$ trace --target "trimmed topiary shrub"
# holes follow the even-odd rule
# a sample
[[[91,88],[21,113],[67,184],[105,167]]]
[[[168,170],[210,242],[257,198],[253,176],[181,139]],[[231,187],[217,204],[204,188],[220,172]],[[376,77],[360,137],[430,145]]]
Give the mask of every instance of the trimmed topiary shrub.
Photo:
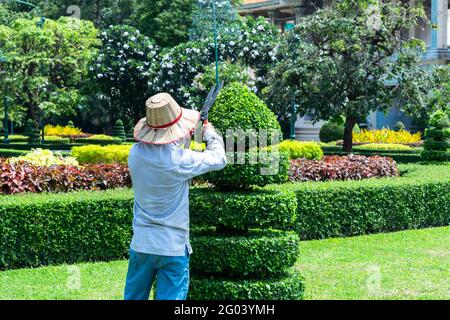
[[[26,122],[25,126],[24,135],[28,137],[28,142],[32,144],[36,144],[40,142],[40,134],[39,130],[32,119],[28,119]]]
[[[192,257],[192,278],[190,292],[190,299],[301,299],[303,295],[303,282],[296,275],[292,276],[286,272],[296,261],[298,254],[298,237],[288,231],[248,231],[253,227],[291,229],[295,223],[292,210],[296,207],[292,194],[268,193],[261,191],[249,191],[251,187],[283,182],[287,180],[290,162],[288,152],[269,152],[265,147],[272,144],[271,135],[281,136],[281,130],[274,114],[256,95],[243,85],[233,83],[221,92],[215,106],[211,112],[210,121],[221,133],[226,135],[225,141],[228,147],[233,146],[235,150],[227,150],[228,165],[222,171],[208,173],[202,177],[212,183],[218,188],[227,192],[211,194],[206,201],[195,201],[195,194],[190,203],[197,208],[190,209],[192,223],[208,227],[216,227],[205,231],[192,241],[193,249],[198,255]],[[262,129],[266,130],[268,141],[259,140]],[[255,141],[247,140],[248,131],[254,135]],[[230,190],[244,190],[240,192],[230,192]]]
[[[249,89],[244,85],[237,83],[232,83],[224,88],[219,95],[218,98],[210,112],[209,119],[216,129],[227,139],[233,139],[234,142],[238,137],[237,131],[232,135],[227,135],[227,130],[253,130],[257,132],[262,129],[267,130],[269,138],[273,132],[273,134],[281,137],[281,128],[274,113],[270,110],[268,106]]]
[[[402,121],[398,121],[395,125],[394,127],[394,131],[398,131],[405,130],[406,127],[405,126],[403,122]]]
[[[319,135],[320,141],[326,143],[332,142],[334,141],[343,140],[344,134],[344,125],[331,122],[328,122],[324,124],[320,130]]]
[[[124,125],[122,121],[123,120],[117,120],[114,125],[113,130],[113,136],[122,140],[122,141],[126,141],[126,137]]]
[[[283,300],[299,300],[303,299],[304,291],[304,278],[297,272],[293,271],[283,276],[261,280],[257,279],[237,280],[231,280],[227,278],[194,278],[190,280],[190,286],[188,298],[192,300]]]
[[[228,164],[224,170],[210,173],[204,176],[207,181],[212,183],[222,190],[226,189],[249,188],[253,185],[262,186],[271,183],[280,183],[287,180],[288,160],[288,155],[281,153],[259,152],[257,148],[253,151],[249,152],[250,147],[266,146],[272,144],[272,137],[276,137],[276,143],[281,136],[281,129],[274,113],[268,108],[266,104],[245,86],[238,83],[232,83],[222,90],[210,114],[209,120],[226,139]],[[264,142],[260,141],[261,130],[265,130],[267,140]],[[251,144],[243,130],[245,130],[247,134],[255,139]],[[234,150],[228,150],[231,145]]]
[[[270,231],[253,230],[243,236],[216,235],[212,236],[193,232],[191,243],[195,253],[191,257],[191,271],[197,275],[202,275],[206,276],[211,275],[237,278],[260,277],[271,277],[277,274],[281,274],[294,265],[297,259],[300,241],[298,235],[294,232]]]
[[[252,228],[266,229],[271,228],[282,230],[290,230],[296,220],[297,200],[295,194],[291,192],[265,191],[241,192],[212,192],[201,189],[193,189],[190,193],[190,216],[191,224],[197,227],[222,227],[242,231]]]
[[[228,157],[228,164],[223,170],[211,172],[204,175],[203,178],[212,183],[219,189],[223,190],[238,189],[248,189],[254,186],[258,186],[262,187],[268,184],[286,182],[288,178],[288,170],[290,164],[288,154],[283,152],[275,153],[266,153],[248,152],[250,153],[233,154],[235,164],[230,164],[230,157]],[[253,156],[258,160],[256,164],[250,164],[250,160]],[[244,159],[243,164],[237,164],[240,156]]]
[[[432,115],[429,124],[433,128],[426,130],[425,141],[423,146],[424,150],[422,154],[423,159],[427,161],[450,161],[450,152],[447,150],[450,148],[450,144],[448,138],[450,124],[447,113],[443,111],[438,111]]]

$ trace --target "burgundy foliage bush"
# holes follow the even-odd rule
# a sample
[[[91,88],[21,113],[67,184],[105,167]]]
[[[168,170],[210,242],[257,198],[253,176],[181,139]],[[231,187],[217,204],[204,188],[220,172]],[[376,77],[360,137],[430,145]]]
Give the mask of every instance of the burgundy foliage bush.
[[[376,156],[371,157],[350,155],[351,156],[326,156],[321,160],[314,160],[300,159],[291,161],[291,166],[289,172],[289,177],[290,181],[316,181],[339,180],[358,180],[379,177],[383,177],[398,176],[399,174],[396,162],[392,158]]]
[[[118,164],[110,164],[92,165],[83,167],[67,166],[37,167],[25,162],[11,164],[7,163],[5,159],[0,159],[0,165],[1,169],[0,178],[0,194],[13,194],[27,192],[37,193],[44,192],[66,192],[76,190],[102,190],[114,188],[131,186],[131,178],[127,166]]]

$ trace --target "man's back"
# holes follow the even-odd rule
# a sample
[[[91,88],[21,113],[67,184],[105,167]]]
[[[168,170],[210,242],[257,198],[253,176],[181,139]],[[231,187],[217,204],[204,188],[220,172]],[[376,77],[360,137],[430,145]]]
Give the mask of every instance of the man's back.
[[[135,195],[133,228],[134,234],[131,248],[138,252],[168,256],[178,256],[183,255],[186,247],[192,252],[189,242],[189,179],[209,171],[222,169],[226,164],[225,156],[222,139],[212,130],[204,136],[209,138],[208,149],[202,153],[180,148],[175,143],[166,145],[154,145],[138,143],[132,147],[129,157],[129,166]]]

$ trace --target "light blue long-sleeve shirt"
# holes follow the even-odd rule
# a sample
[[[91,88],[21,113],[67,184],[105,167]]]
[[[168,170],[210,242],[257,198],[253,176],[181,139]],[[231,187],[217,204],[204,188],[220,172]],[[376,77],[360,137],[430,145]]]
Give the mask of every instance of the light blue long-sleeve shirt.
[[[207,145],[205,152],[197,152],[182,148],[176,143],[165,145],[152,145],[139,142],[132,147],[129,156],[128,163],[134,190],[134,205],[133,236],[130,248],[137,252],[165,256],[184,256],[186,247],[191,254],[192,250],[189,240],[189,180],[196,176],[212,171],[223,169],[226,165],[226,159],[223,140],[213,129],[206,129],[203,135]]]

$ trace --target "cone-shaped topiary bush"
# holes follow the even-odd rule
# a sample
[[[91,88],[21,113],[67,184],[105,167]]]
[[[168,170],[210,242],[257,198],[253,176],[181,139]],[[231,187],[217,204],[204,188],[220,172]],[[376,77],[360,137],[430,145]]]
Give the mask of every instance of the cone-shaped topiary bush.
[[[126,135],[123,122],[122,120],[117,120],[114,125],[113,130],[113,136],[119,138],[123,141],[127,140],[126,139]]]
[[[28,119],[26,122],[24,131],[24,135],[28,137],[28,142],[32,144],[34,144],[39,143],[40,139],[40,135],[39,130],[32,119]]]
[[[425,135],[424,150],[422,154],[423,159],[427,161],[450,161],[450,153],[448,150],[450,147],[449,138],[450,140],[450,123],[447,114],[443,111],[438,111],[432,115],[429,123],[430,127],[425,131]]]
[[[239,153],[227,150],[228,164],[224,170],[207,174],[205,178],[220,188],[222,192],[213,190],[209,202],[199,200],[193,192],[191,198],[191,222],[193,226],[191,243],[194,251],[191,262],[191,277],[189,299],[303,299],[303,278],[292,269],[298,257],[299,237],[290,231],[296,222],[297,200],[292,192],[274,192],[259,190],[249,190],[253,185],[263,186],[269,183],[279,183],[286,180],[289,166],[289,154],[264,151],[260,154],[258,146],[252,146],[246,141],[245,150]],[[223,89],[211,113],[210,120],[213,125],[222,132],[232,129],[254,129],[257,134],[259,129],[266,129],[280,135],[280,127],[273,113],[260,99],[244,86],[235,83]],[[228,135],[228,146],[235,146],[238,134]],[[258,136],[258,144],[265,137]],[[234,162],[243,160],[239,165]]]

